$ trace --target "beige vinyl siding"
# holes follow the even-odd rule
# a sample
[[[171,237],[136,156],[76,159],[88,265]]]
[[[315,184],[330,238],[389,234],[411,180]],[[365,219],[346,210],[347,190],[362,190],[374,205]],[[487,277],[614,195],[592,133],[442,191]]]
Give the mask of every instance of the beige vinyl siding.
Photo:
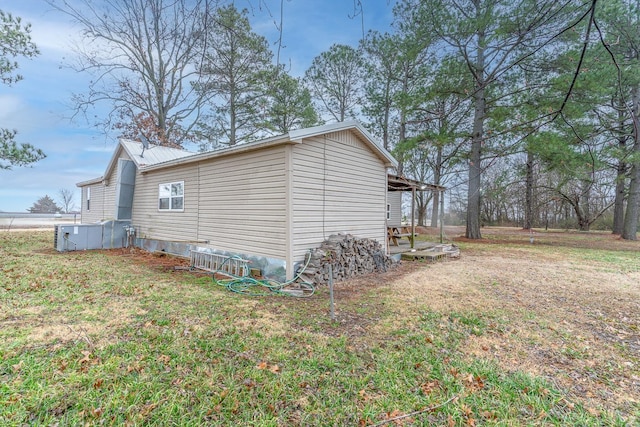
[[[233,252],[244,253],[282,259],[286,259],[286,175],[285,160],[286,146],[279,146],[232,156],[222,157],[200,164],[200,207],[199,238],[209,241],[213,247]]]
[[[138,172],[136,176],[135,191],[132,214],[132,223],[137,229],[138,237],[168,241],[177,241],[181,242],[198,240],[197,228],[198,224],[198,164],[189,164],[150,172],[145,174]],[[159,211],[158,206],[159,184],[184,181],[184,209],[180,211]]]
[[[402,216],[402,196],[403,192],[399,191],[391,191],[387,193],[387,202],[390,206],[390,216],[387,221],[387,225],[390,226],[397,227],[401,226]]]
[[[115,203],[115,186],[111,184],[109,186],[102,183],[98,183],[82,187],[82,206],[81,211],[82,223],[93,223],[107,220],[114,219]],[[87,188],[90,188],[90,209],[87,211]]]
[[[81,222],[89,224],[98,222],[104,220],[104,215],[105,187],[102,183],[98,183],[82,187],[82,199]],[[90,189],[90,209],[87,211],[87,199],[88,189]]]
[[[344,131],[308,139],[293,148],[293,256],[296,261],[302,259],[309,248],[316,247],[331,234],[340,233],[350,233],[358,237],[375,239],[384,244],[386,228],[386,194],[387,190],[386,169],[382,161],[361,141],[352,132]]]

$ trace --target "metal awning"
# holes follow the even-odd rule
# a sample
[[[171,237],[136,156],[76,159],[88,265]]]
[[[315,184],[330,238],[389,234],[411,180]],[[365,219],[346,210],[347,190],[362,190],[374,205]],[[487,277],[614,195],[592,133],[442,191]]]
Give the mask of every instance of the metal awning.
[[[413,179],[402,176],[388,174],[388,191],[423,191],[442,192],[446,190],[446,187],[438,185],[421,182]]]

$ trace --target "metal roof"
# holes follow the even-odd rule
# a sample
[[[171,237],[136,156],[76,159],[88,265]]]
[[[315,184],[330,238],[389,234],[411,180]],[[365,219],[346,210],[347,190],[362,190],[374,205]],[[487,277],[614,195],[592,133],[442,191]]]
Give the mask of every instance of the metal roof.
[[[138,167],[153,165],[185,157],[194,155],[195,153],[186,150],[162,146],[151,145],[143,151],[143,146],[141,142],[127,139],[121,139],[120,144]]]
[[[150,166],[186,157],[195,155],[195,153],[185,150],[168,147],[152,145],[143,151],[143,146],[141,142],[122,138],[119,142],[119,146],[114,151],[103,176],[85,181],[77,183],[76,186],[81,187],[98,183],[103,181],[109,177],[115,167],[120,156],[121,149],[125,151],[139,169],[146,166]]]

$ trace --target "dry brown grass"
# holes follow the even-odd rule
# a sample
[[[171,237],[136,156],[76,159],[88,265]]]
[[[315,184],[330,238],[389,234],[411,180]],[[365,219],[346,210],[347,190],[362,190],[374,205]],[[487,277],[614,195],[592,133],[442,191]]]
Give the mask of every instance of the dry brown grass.
[[[588,407],[612,407],[628,406],[640,403],[640,242],[627,242],[607,234],[536,233],[533,246],[529,242],[529,234],[519,230],[495,228],[484,230],[485,240],[475,243],[464,242],[460,260],[425,265],[388,284],[399,323],[419,315],[420,310],[429,309],[443,314],[458,313],[481,314],[493,319],[485,333],[479,336],[471,335],[463,349],[469,356],[492,359],[509,371],[520,370],[547,377]],[[612,267],[611,261],[587,259],[575,248],[607,250],[627,255]],[[463,230],[449,229],[449,235],[454,236]]]

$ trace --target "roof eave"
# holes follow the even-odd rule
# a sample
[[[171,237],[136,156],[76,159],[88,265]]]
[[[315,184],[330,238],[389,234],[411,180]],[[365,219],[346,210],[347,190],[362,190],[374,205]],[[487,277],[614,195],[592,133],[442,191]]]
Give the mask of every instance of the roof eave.
[[[253,143],[249,143],[203,153],[197,153],[193,155],[169,161],[147,166],[140,166],[140,172],[144,173],[159,169],[207,160],[212,158],[221,157],[234,154],[261,149],[268,147],[285,143],[296,142],[298,141],[291,141],[286,135],[282,135]]]
[[[103,182],[104,180],[104,176],[102,176],[100,177],[91,179],[91,180],[84,181],[76,183],[76,187],[83,187],[89,185],[97,184]]]

